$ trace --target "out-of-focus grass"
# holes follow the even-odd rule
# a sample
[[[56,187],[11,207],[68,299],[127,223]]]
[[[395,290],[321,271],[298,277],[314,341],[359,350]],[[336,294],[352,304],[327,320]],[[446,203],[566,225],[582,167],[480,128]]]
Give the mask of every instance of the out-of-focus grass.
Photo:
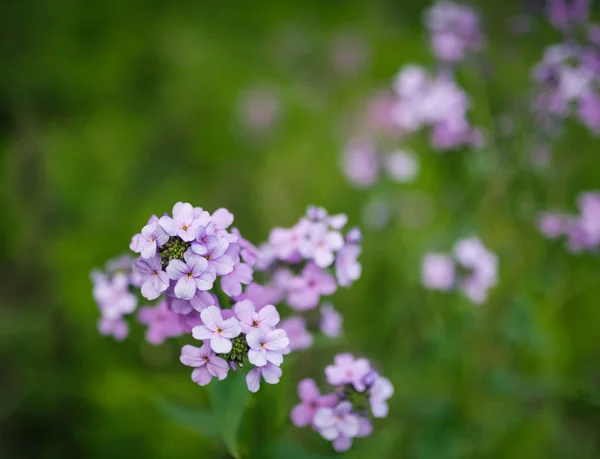
[[[84,458],[219,456],[220,447],[173,424],[154,408],[157,396],[199,406],[208,404],[206,391],[190,382],[188,369],[178,363],[179,342],[156,348],[146,344],[138,327],[124,344],[98,337],[88,272],[126,249],[130,238],[151,214],[166,211],[179,199],[212,209],[225,205],[236,215],[236,224],[250,241],[264,240],[274,225],[291,225],[311,202],[348,215],[355,225],[370,194],[351,188],[338,170],[344,118],[373,89],[388,85],[395,71],[406,62],[431,63],[420,22],[420,5],[407,6],[390,2],[283,2],[267,7],[222,3],[105,2],[84,7],[80,2],[21,1],[4,7],[1,16],[3,65],[0,74],[0,202],[3,216],[0,231],[2,307],[0,311],[0,457]],[[345,341],[332,349],[299,355],[280,385],[261,388],[258,401],[278,400],[282,412],[296,404],[295,383],[304,376],[322,377],[322,368],[341,349],[369,356],[392,380],[396,389],[388,419],[377,422],[373,437],[357,441],[348,457],[481,458],[598,457],[600,358],[598,257],[568,254],[562,244],[547,242],[534,227],[535,212],[551,207],[570,208],[578,191],[597,188],[600,162],[587,131],[570,125],[548,171],[534,172],[528,167],[531,145],[520,140],[474,152],[433,153],[422,139],[414,142],[423,170],[415,186],[396,189],[402,217],[380,232],[365,232],[362,279],[351,289],[338,292],[333,301],[345,318]],[[512,38],[504,25],[512,5],[482,4],[490,35],[491,74],[487,81],[478,70],[462,70],[459,77],[473,97],[476,121],[482,123],[527,90],[529,68],[545,44],[557,38],[537,21],[532,37]],[[426,250],[448,250],[455,239],[476,232],[500,258],[500,282],[486,305],[475,309],[459,296],[426,292],[419,285],[420,258]],[[237,114],[240,95],[255,85],[273,87],[282,104],[281,120],[266,137],[243,133]],[[342,76],[331,67],[330,50],[335,35],[349,32],[365,39],[371,52],[366,67],[356,76]],[[326,452],[330,447],[313,432],[290,428],[285,437],[312,450]],[[431,218],[425,227],[413,228],[404,221],[420,212],[422,199],[429,203]]]

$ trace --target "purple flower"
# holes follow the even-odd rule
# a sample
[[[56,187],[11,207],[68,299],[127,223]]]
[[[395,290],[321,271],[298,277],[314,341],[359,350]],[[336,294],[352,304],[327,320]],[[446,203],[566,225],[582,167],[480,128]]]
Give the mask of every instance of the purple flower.
[[[387,416],[389,408],[387,402],[387,400],[394,394],[394,389],[391,383],[387,378],[379,376],[371,387],[369,401],[370,401],[371,411],[374,417],[379,418],[383,418]]]
[[[233,224],[234,218],[233,214],[224,208],[220,208],[215,211],[211,216],[211,220],[214,225],[216,231],[221,237],[225,237],[230,242],[237,242],[237,237],[235,234],[231,234],[226,230]]]
[[[460,287],[464,294],[475,304],[481,304],[486,300],[488,290],[496,284],[497,280],[497,256],[485,248],[479,239],[474,237],[457,241],[454,250],[455,256],[458,262],[466,268],[471,270],[471,273],[462,279],[460,283]]]
[[[238,297],[242,292],[242,284],[250,284],[253,279],[253,270],[249,265],[240,262],[239,255],[236,253],[240,251],[240,246],[237,244],[230,244],[228,253],[234,262],[233,269],[229,274],[224,275],[221,279],[221,287],[224,293],[231,297]]]
[[[313,342],[313,336],[308,332],[305,319],[300,316],[293,316],[282,321],[279,325],[280,328],[286,331],[289,341],[289,345],[283,350],[283,354],[287,354],[293,350],[300,350],[309,348]]]
[[[215,295],[205,291],[196,290],[195,294],[190,300],[186,300],[169,295],[167,297],[167,301],[170,309],[177,314],[188,314],[194,310],[200,312],[208,307],[212,305],[217,306],[218,302]]]
[[[274,228],[271,232],[269,238],[269,243],[276,257],[282,260],[290,262],[300,261],[301,257],[299,253],[300,246],[303,244],[313,224],[307,219],[301,219],[293,228]]]
[[[219,357],[213,352],[208,344],[205,344],[199,348],[189,345],[183,346],[181,353],[180,360],[183,364],[195,368],[192,374],[192,380],[201,386],[207,386],[214,376],[220,380],[225,379],[229,370],[229,366],[223,358]]]
[[[314,426],[317,428],[322,437],[328,440],[333,441],[341,436],[349,438],[352,438],[358,435],[360,424],[359,416],[353,410],[351,403],[347,401],[342,401],[335,408],[325,407],[319,408],[316,412],[313,421]]]
[[[335,386],[342,386],[346,384],[352,384],[357,391],[361,392],[366,389],[366,385],[363,379],[366,374],[370,371],[370,365],[368,360],[363,358],[354,359],[353,354],[346,353],[336,355],[334,359],[334,365],[326,366],[325,371],[328,383]]]
[[[210,306],[201,312],[201,318],[204,324],[193,328],[192,334],[195,339],[202,340],[210,340],[210,345],[214,352],[222,354],[230,353],[232,347],[231,339],[237,337],[241,332],[241,328],[237,319],[233,317],[224,320],[220,310],[214,306]]]
[[[289,340],[285,331],[281,329],[277,329],[265,333],[260,329],[256,328],[248,332],[246,339],[250,349],[248,352],[248,360],[253,364],[259,367],[265,366],[269,362],[279,367],[283,361],[283,357],[282,350],[288,346]]]
[[[163,343],[166,339],[182,335],[184,331],[180,323],[179,315],[169,310],[166,301],[162,301],[156,307],[145,307],[141,308],[138,314],[138,321],[143,324],[147,325],[146,336],[147,341],[155,345]]]
[[[346,244],[337,254],[335,265],[336,271],[335,271],[337,280],[340,286],[349,287],[352,283],[360,278],[362,271],[362,266],[357,260],[357,259],[361,252],[360,246],[353,244]]]
[[[397,150],[386,156],[384,163],[384,167],[389,176],[395,181],[399,183],[407,183],[413,181],[417,175],[419,170],[419,164],[414,155],[403,150]]]
[[[327,336],[335,338],[340,336],[342,328],[342,317],[339,312],[334,309],[332,305],[328,303],[329,304],[324,304],[321,308],[321,322],[320,327],[322,332]]]
[[[260,388],[260,382],[261,376],[267,383],[272,384],[277,384],[281,378],[282,372],[281,368],[277,366],[270,363],[268,363],[264,366],[260,367],[255,367],[251,370],[250,370],[246,376],[246,380],[248,388],[253,393],[257,392]]]
[[[213,223],[209,223],[206,227],[204,226],[200,226],[197,233],[196,240],[191,244],[192,251],[202,256],[204,256],[215,249],[219,243],[220,237],[214,233],[215,227]]]
[[[273,305],[267,305],[263,307],[257,312],[254,305],[251,300],[246,299],[238,302],[233,308],[238,319],[239,319],[242,332],[247,334],[254,329],[259,329],[266,333],[270,331],[279,323],[280,319],[279,313]]]
[[[315,264],[321,268],[327,268],[334,262],[335,258],[334,254],[342,248],[344,244],[344,240],[341,234],[337,231],[330,231],[324,223],[315,223],[312,227],[308,234],[308,238],[300,245],[299,249],[304,258],[314,260]]]
[[[137,305],[137,298],[129,290],[129,280],[127,275],[123,273],[117,273],[110,279],[103,274],[97,272],[92,274],[93,286],[93,295],[98,304],[104,318],[111,319],[119,319],[123,314],[128,314],[134,311]]]
[[[321,269],[314,263],[310,262],[304,268],[301,276],[291,279],[289,285],[290,291],[288,295],[288,303],[293,308],[299,310],[313,309],[317,306],[322,295],[331,295],[336,292],[337,286],[335,280],[332,276]]]
[[[549,238],[553,239],[557,238],[565,233],[567,229],[567,218],[563,215],[551,213],[542,213],[539,218],[538,222],[538,226],[541,232],[545,234]]]
[[[369,141],[362,139],[358,139],[353,141],[348,145],[343,153],[343,170],[347,178],[356,186],[362,188],[366,188],[374,184],[377,180],[380,168],[378,155],[374,145]]]
[[[202,255],[207,262],[210,270],[216,273],[216,275],[222,276],[231,273],[234,268],[234,260],[228,255],[226,253],[229,247],[230,243],[227,238],[220,236],[216,245],[203,246],[192,244],[192,251],[198,253],[198,251],[204,251],[204,247],[208,250]]]
[[[98,329],[99,333],[105,336],[113,336],[114,339],[118,341],[123,341],[128,335],[129,331],[128,324],[121,318],[111,319],[103,317],[99,320],[98,325]]]
[[[216,276],[213,271],[208,269],[208,261],[204,258],[193,254],[188,251],[184,254],[184,261],[177,259],[172,259],[166,269],[166,272],[169,278],[177,282],[174,289],[175,296],[185,300],[189,300],[195,296],[197,290],[205,291],[211,289]]]
[[[150,258],[140,258],[135,264],[135,270],[140,276],[142,282],[141,291],[142,295],[149,300],[153,300],[159,297],[161,293],[165,291],[169,286],[169,278],[166,273],[162,270],[162,262],[161,257],[157,254],[156,254]]]
[[[195,212],[195,209],[189,203],[177,202],[173,208],[173,218],[165,215],[159,219],[160,225],[168,235],[180,237],[183,241],[190,242],[196,238],[199,227],[207,225],[206,214],[200,208],[200,212]]]
[[[422,263],[422,269],[421,273],[423,285],[428,289],[439,290],[449,290],[453,288],[455,281],[455,268],[454,263],[450,257],[446,255],[438,253],[429,253],[424,256]]]
[[[240,295],[235,297],[236,302],[245,299],[250,299],[257,309],[259,309],[269,304],[278,304],[282,299],[282,290],[276,286],[272,285],[263,286],[255,283],[251,283],[246,288],[244,292]]]
[[[157,217],[153,216],[148,224],[142,228],[141,234],[137,234],[133,237],[129,248],[136,253],[140,253],[142,258],[151,258],[156,254],[157,248],[165,244],[169,240],[169,236],[165,232],[159,225]]]
[[[320,408],[329,407],[333,407],[338,403],[338,398],[336,394],[321,395],[313,379],[304,379],[298,383],[298,394],[302,402],[292,409],[290,416],[293,424],[298,427],[303,427],[311,424],[316,412]]]

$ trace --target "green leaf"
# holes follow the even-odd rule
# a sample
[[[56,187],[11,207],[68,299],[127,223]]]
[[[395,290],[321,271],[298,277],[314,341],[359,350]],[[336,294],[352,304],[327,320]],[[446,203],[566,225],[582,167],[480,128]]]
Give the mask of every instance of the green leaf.
[[[187,407],[180,406],[164,400],[158,400],[156,404],[159,410],[176,423],[180,425],[196,432],[204,436],[210,437],[219,440],[220,438],[220,430],[213,414],[204,410],[187,408]]]
[[[231,455],[237,458],[241,457],[240,450],[240,446],[237,440],[240,423],[250,394],[246,386],[244,372],[239,371],[237,372],[231,372],[227,378],[209,385],[213,410],[213,415],[219,430],[221,438],[226,447]]]

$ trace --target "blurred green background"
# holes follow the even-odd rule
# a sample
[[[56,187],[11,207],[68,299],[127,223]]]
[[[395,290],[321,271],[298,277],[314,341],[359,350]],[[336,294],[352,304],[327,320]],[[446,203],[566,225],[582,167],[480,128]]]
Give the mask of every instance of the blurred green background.
[[[228,457],[219,445],[177,425],[155,407],[157,398],[206,407],[207,391],[194,385],[178,359],[182,339],[155,348],[144,341],[141,326],[122,344],[97,335],[97,310],[91,296],[90,270],[127,250],[130,238],[153,213],[168,212],[176,201],[188,201],[210,210],[225,206],[236,215],[236,225],[250,241],[264,241],[273,225],[291,226],[310,203],[349,214],[351,224],[362,225],[362,207],[380,193],[391,194],[397,218],[379,232],[365,231],[362,278],[350,290],[340,290],[332,300],[344,317],[345,338],[333,346],[299,354],[278,386],[263,385],[255,403],[267,403],[282,417],[296,404],[295,383],[308,375],[323,383],[323,367],[342,349],[371,358],[396,385],[389,418],[376,421],[373,436],[357,440],[347,457],[443,459],[474,458],[600,458],[600,351],[599,264],[596,255],[570,255],[563,243],[546,241],[535,228],[535,213],[551,208],[571,209],[578,191],[599,188],[597,143],[584,128],[571,124],[555,146],[549,168],[538,170],[530,167],[532,125],[516,117],[518,136],[480,150],[440,154],[429,150],[423,137],[412,144],[422,164],[416,184],[361,191],[352,188],[340,171],[340,153],[348,134],[346,121],[374,90],[388,87],[397,69],[409,62],[433,65],[421,19],[424,2],[376,1],[281,1],[276,3],[155,1],[103,2],[20,0],[0,5],[0,204],[2,211],[0,234],[0,458],[122,458]],[[475,102],[474,121],[492,132],[491,116],[509,112],[526,100],[530,69],[546,45],[559,39],[539,15],[539,2],[480,2],[487,37],[486,73],[469,67],[457,75]],[[457,238],[476,233],[500,258],[500,281],[485,306],[475,308],[458,295],[426,292],[420,285],[420,259],[427,250],[447,251]],[[248,127],[243,100],[259,91],[278,101],[275,125],[264,131]],[[365,48],[365,58],[357,72],[344,72],[334,64],[334,46],[348,37]],[[312,431],[289,427],[281,437],[316,453],[333,455],[328,444]],[[510,33],[510,18],[531,11],[531,34],[519,37]],[[269,418],[245,420],[256,424],[268,433]]]

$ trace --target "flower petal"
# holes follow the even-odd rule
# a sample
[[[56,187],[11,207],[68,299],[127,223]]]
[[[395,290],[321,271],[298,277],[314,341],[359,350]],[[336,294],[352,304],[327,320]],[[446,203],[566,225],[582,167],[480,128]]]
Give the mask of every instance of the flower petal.
[[[214,332],[208,329],[206,326],[202,325],[198,325],[192,328],[192,335],[195,339],[200,340],[205,340],[209,339],[213,336]]]
[[[255,393],[260,389],[260,385],[261,371],[257,368],[253,368],[255,369],[250,370],[246,376],[246,380],[249,391]]]
[[[258,350],[261,349],[261,341],[265,340],[265,334],[259,329],[252,329],[246,336],[246,340],[249,347],[252,349]]]
[[[215,353],[220,354],[225,354],[230,352],[232,348],[232,344],[231,340],[219,335],[215,333],[212,336],[210,342],[211,348]]]
[[[298,404],[291,410],[290,416],[292,423],[297,427],[302,427],[306,426],[312,422],[314,414],[314,410],[309,407],[311,406],[304,404]]]
[[[222,329],[221,336],[231,339],[237,337],[241,332],[241,328],[239,322],[234,316],[230,318],[225,320],[221,322],[220,327]]]
[[[334,440],[332,445],[335,451],[340,452],[344,452],[349,450],[352,445],[352,438],[344,436],[340,436]]]
[[[289,340],[286,332],[282,329],[277,329],[268,333],[266,337],[267,341],[265,345],[264,344],[265,349],[272,351],[280,350],[288,346]]]
[[[249,325],[253,323],[253,316],[255,312],[255,307],[252,301],[248,299],[244,299],[235,304],[234,309],[236,315],[240,321],[245,323]]]
[[[236,276],[231,273],[230,274],[222,277],[221,280],[221,287],[224,293],[230,297],[235,297],[241,295],[242,291],[242,286]]]
[[[267,357],[266,359],[267,352],[261,348],[260,350],[250,349],[248,352],[248,359],[250,363],[258,367],[264,367],[267,363]]]
[[[332,408],[319,408],[316,412],[313,421],[314,424],[319,430],[331,427],[335,425],[335,419]]]
[[[216,306],[210,306],[201,312],[201,318],[204,324],[209,330],[216,331],[219,324],[223,321],[222,317],[221,312]]]
[[[205,271],[198,275],[195,279],[197,289],[203,291],[207,291],[213,288],[213,285],[216,278],[215,274],[211,271]]]
[[[196,290],[196,283],[194,278],[185,275],[180,277],[175,286],[174,292],[177,297],[183,299],[188,300],[192,298],[195,294]]]
[[[263,324],[265,324],[271,327],[275,327],[280,321],[280,316],[275,306],[271,305],[266,305],[258,311],[259,317],[259,321]]]
[[[175,236],[176,235],[178,230],[179,230],[179,225],[177,221],[170,217],[165,215],[159,219],[159,223],[161,227],[167,234],[171,236]]]
[[[283,356],[281,352],[273,351],[267,351],[266,354],[266,359],[274,365],[279,366],[283,363]]]
[[[201,366],[205,364],[205,360],[202,355],[200,348],[194,346],[188,345],[184,345],[181,351],[180,360],[184,365],[193,367],[197,367]]]
[[[209,384],[213,376],[210,374],[205,366],[203,366],[195,369],[192,373],[192,380],[201,386],[205,386]]]
[[[275,384],[279,382],[282,374],[282,369],[277,366],[271,364],[267,364],[266,366],[262,368],[261,373],[262,371],[263,378],[267,383],[271,384]]]
[[[211,356],[207,364],[207,368],[209,372],[212,376],[216,377],[220,380],[225,379],[227,375],[229,370],[229,366],[227,362],[223,358],[216,356]]]
[[[306,401],[310,401],[317,400],[320,396],[320,392],[314,380],[310,378],[307,378],[300,381],[298,385],[298,394],[301,400]]]
[[[171,279],[176,280],[185,275],[188,270],[187,265],[182,261],[177,259],[172,259],[169,263],[166,269],[167,276]]]

